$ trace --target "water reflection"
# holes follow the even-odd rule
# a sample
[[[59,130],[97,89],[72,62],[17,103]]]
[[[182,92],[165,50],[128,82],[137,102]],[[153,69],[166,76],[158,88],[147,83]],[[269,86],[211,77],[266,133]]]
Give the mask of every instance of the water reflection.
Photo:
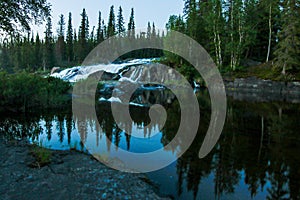
[[[219,141],[211,153],[203,159],[198,159],[198,153],[207,130],[210,118],[209,98],[205,92],[197,94],[201,112],[201,121],[197,136],[189,150],[176,162],[165,168],[156,172],[148,173],[149,177],[160,186],[159,191],[164,194],[168,194],[178,199],[300,199],[300,160],[299,156],[300,150],[300,141],[298,115],[300,109],[299,104],[265,103],[251,103],[229,100],[226,125]],[[177,132],[180,120],[180,111],[178,103],[176,101],[165,105],[168,117],[164,127],[160,132],[156,123],[144,132],[141,138],[132,137],[130,133],[136,132],[150,123],[148,112],[149,108],[133,106],[129,109],[134,122],[124,121],[127,133],[118,128],[113,118],[108,102],[99,104],[97,108],[98,124],[83,113],[79,116],[72,116],[69,107],[65,112],[30,115],[17,115],[1,116],[0,123],[0,133],[7,138],[26,138],[50,148],[59,149],[66,149],[75,148],[79,150],[86,151],[81,141],[85,142],[92,141],[97,145],[111,152],[116,151],[120,148],[135,152],[149,152],[160,148],[169,143]],[[171,154],[175,153],[176,148],[180,148],[180,140],[177,145],[165,150]],[[114,144],[115,148],[111,148],[111,142]],[[110,141],[106,140],[106,135]]]

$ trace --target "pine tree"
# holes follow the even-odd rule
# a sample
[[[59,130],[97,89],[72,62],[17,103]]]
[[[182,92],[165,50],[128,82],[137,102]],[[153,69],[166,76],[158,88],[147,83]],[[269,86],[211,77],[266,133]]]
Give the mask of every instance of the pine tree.
[[[52,24],[51,19],[49,16],[47,19],[45,35],[45,42],[44,59],[44,71],[46,68],[48,69],[52,68],[55,64],[54,51],[53,43],[53,39]]]
[[[95,46],[95,27],[94,25],[90,34],[90,36],[88,42],[89,40],[88,44],[89,50],[90,52]]]
[[[111,6],[109,16],[107,29],[107,33],[108,35],[106,36],[110,37],[114,35],[115,35],[115,17],[114,10],[114,6]]]
[[[87,17],[85,29],[85,31],[86,37],[85,35],[86,40],[89,40],[90,36],[89,31],[89,21],[88,17]]]
[[[119,8],[117,19],[117,25],[116,30],[117,28],[117,33],[119,36],[123,36],[122,34],[125,30],[124,24],[124,20],[122,12],[123,12],[122,9],[121,5]]]
[[[151,38],[154,39],[157,37],[156,32],[156,30],[154,22],[153,21],[152,28],[152,34]]]
[[[73,50],[74,54],[74,62],[75,60],[78,64],[79,62],[79,45],[78,38],[76,33],[76,29],[74,29],[73,33],[74,31],[74,42],[73,46],[74,46]]]
[[[184,16],[186,20],[187,26],[187,31],[188,35],[195,39],[196,39],[197,33],[197,22],[198,24],[197,7],[196,0],[185,0],[184,12]]]
[[[35,65],[35,70],[37,70],[40,66],[41,68],[42,62],[42,46],[39,36],[38,32],[36,35],[34,49],[35,60],[34,67]]]
[[[30,55],[31,57],[30,52],[32,52],[27,50],[30,49],[30,32],[27,33],[27,34],[27,38],[26,36],[23,37],[23,41],[21,47],[21,69],[24,70],[30,70],[30,58],[31,60]]]
[[[101,43],[104,39],[103,31],[102,29],[101,22],[102,24],[101,19],[101,12],[99,11],[98,23],[96,41],[97,44]]]
[[[59,65],[63,65],[63,61],[65,60],[65,44],[64,40],[65,30],[65,22],[64,15],[61,14],[59,17],[58,28],[57,33],[58,31],[58,38],[56,44],[56,52],[55,50],[56,56],[56,60]]]
[[[79,62],[82,62],[86,56],[88,50],[87,49],[87,34],[88,36],[87,29],[87,20],[88,22],[86,11],[84,8],[81,15],[82,19],[81,20],[81,24],[79,28],[78,37],[78,44],[79,42],[78,51],[78,55]]]
[[[12,72],[11,65],[11,63],[9,61],[11,60],[9,52],[9,46],[7,38],[6,40],[5,38],[3,42],[2,40],[0,51],[1,51],[0,58],[0,70],[4,70],[8,72]]]
[[[58,35],[58,37],[64,37],[65,31],[65,19],[63,14],[62,13],[59,17],[59,19],[58,26],[59,26],[57,31]]]
[[[66,57],[69,63],[73,61],[74,57],[74,51],[73,36],[73,32],[72,19],[72,15],[70,11],[69,15],[68,24],[66,40],[67,45],[66,48]]]
[[[101,33],[104,39],[107,39],[107,28],[105,24],[104,20],[102,20],[102,29]]]
[[[135,38],[135,29],[134,14],[134,10],[132,7],[130,17],[128,25],[128,37],[131,38]]]
[[[148,22],[147,29],[146,38],[149,39],[151,38],[151,27],[150,22]]]
[[[300,71],[300,23],[299,19],[300,15],[299,0],[284,0],[283,5],[283,17],[282,15],[283,23],[283,29],[280,33],[280,40],[278,45],[278,49],[274,53],[276,57],[274,65],[275,69],[281,70],[281,72],[284,76],[287,72]]]

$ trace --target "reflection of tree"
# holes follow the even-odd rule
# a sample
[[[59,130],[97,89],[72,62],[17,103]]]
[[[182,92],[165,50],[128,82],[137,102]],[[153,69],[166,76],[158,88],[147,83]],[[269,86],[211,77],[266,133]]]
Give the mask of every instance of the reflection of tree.
[[[74,125],[72,118],[72,115],[71,114],[67,114],[65,120],[66,120],[67,136],[68,140],[68,144],[70,145],[71,139],[72,129],[75,128]]]
[[[226,135],[220,142],[220,145],[216,146],[218,147],[216,152],[215,152],[213,164],[215,167],[215,195],[219,198],[224,192],[229,193],[234,193],[234,187],[238,182],[240,177],[239,176],[238,170],[236,165],[238,160],[234,159],[236,153],[235,150],[237,150],[234,146],[234,137],[228,137],[227,139]]]
[[[51,139],[52,132],[52,128],[53,116],[49,115],[45,115],[44,117],[45,123],[46,132],[47,136],[47,140],[50,141]]]
[[[272,175],[271,173],[270,176],[271,188],[269,188],[267,189],[268,193],[267,199],[271,200],[278,199],[291,199],[289,198],[288,197],[289,191],[287,185],[288,180],[287,173],[287,166],[279,162],[275,164]]]
[[[60,114],[58,114],[57,117],[57,123],[58,133],[57,133],[59,137],[59,141],[62,143],[64,139],[65,130],[64,121],[65,123],[64,115]]]
[[[299,187],[300,168],[298,153],[300,151],[298,143],[300,138],[296,136],[297,124],[297,116],[296,112],[290,112],[294,109],[288,107],[284,109],[279,117],[275,104],[261,104],[229,102],[228,109],[229,110],[225,127],[220,139],[212,152],[205,158],[201,160],[197,159],[198,152],[206,130],[201,130],[201,125],[196,139],[190,148],[177,162],[178,183],[177,185],[179,197],[183,190],[183,181],[187,180],[187,189],[192,190],[195,198],[196,197],[201,178],[214,172],[215,190],[216,197],[220,197],[226,193],[233,193],[235,187],[240,181],[243,173],[245,178],[244,181],[247,185],[252,198],[256,196],[260,189],[264,191],[267,181],[272,185],[268,190],[268,198],[273,199],[283,199],[289,197],[292,199],[298,199],[300,194]],[[163,143],[166,144],[172,139],[172,133],[176,128],[173,124],[167,125],[163,138]],[[202,104],[201,121],[205,123],[207,128],[209,117],[203,109],[205,107],[205,100],[199,100],[204,103]],[[283,133],[277,135],[275,130],[287,130],[283,137]],[[179,113],[168,111],[168,117],[170,112],[174,118],[178,117]],[[280,129],[274,127],[282,127]]]
[[[33,115],[33,116],[29,118],[29,117],[25,115],[21,115],[15,116],[17,115],[8,116],[6,112],[5,118],[1,118],[0,121],[0,132],[5,138],[10,139],[16,139],[29,138],[33,140],[37,139],[42,131],[42,129],[39,124],[40,119],[40,115]]]
[[[204,94],[198,97],[201,110],[201,119],[198,134],[188,151],[178,160],[176,165],[178,178],[177,186],[178,197],[186,190],[191,191],[196,200],[200,183],[210,175],[214,175],[214,184],[216,198],[225,194],[234,192],[239,182],[243,182],[247,185],[250,195],[254,198],[262,190],[266,190],[269,199],[300,199],[300,159],[298,153],[300,151],[298,130],[299,125],[297,105],[281,106],[275,103],[259,103],[233,102],[229,101],[226,125],[217,145],[209,155],[203,159],[198,159],[198,153],[207,130],[210,119],[209,99]],[[23,138],[30,138],[36,141],[42,132],[40,125],[41,120],[45,121],[44,131],[50,141],[52,132],[52,124],[56,123],[58,128],[57,133],[62,141],[67,136],[69,144],[75,122],[83,142],[89,134],[94,133],[98,145],[101,137],[105,136],[118,147],[122,138],[126,140],[127,148],[130,149],[131,132],[133,126],[142,127],[151,123],[148,114],[149,108],[130,107],[130,112],[133,122],[125,119],[120,121],[128,131],[127,135],[118,127],[112,115],[110,106],[106,104],[100,104],[96,106],[99,124],[89,117],[89,113],[80,113],[72,119],[72,113],[68,111],[64,113],[60,110],[52,113],[23,115],[18,116],[14,115],[0,118],[0,131],[3,136],[16,139]],[[161,144],[168,145],[178,131],[181,113],[178,102],[174,102],[166,106],[168,118],[162,132]],[[181,146],[185,138],[179,138],[176,144],[166,151],[174,151]],[[150,133],[156,127],[151,127],[144,132],[144,136]],[[243,176],[245,180],[240,180]],[[83,143],[80,144],[83,149]]]
[[[198,157],[199,150],[204,137],[207,130],[210,116],[210,109],[207,110],[206,101],[208,99],[200,99],[199,97],[200,101],[201,117],[198,133],[190,148],[177,160],[177,173],[178,177],[177,188],[178,197],[182,194],[183,188],[183,183],[185,179],[187,183],[187,190],[192,191],[195,199],[196,199],[200,182],[201,182],[202,177],[208,176],[211,172],[212,168],[211,163],[212,165],[213,154],[210,154],[203,159],[200,160]],[[181,116],[180,106],[178,101],[174,101],[173,104],[168,107],[167,112],[168,117],[165,125],[162,131],[163,135],[162,136],[161,142],[165,145],[169,144],[174,137],[178,130],[180,122]],[[172,146],[171,149],[173,151],[178,148],[182,148],[179,146],[184,143],[184,138],[178,138],[179,141],[175,141],[177,146]]]

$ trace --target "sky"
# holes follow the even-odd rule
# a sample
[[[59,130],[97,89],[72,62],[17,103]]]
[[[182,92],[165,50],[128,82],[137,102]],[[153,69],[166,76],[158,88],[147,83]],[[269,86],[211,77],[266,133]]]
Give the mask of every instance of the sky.
[[[82,9],[85,8],[89,18],[90,28],[91,32],[93,25],[97,29],[98,13],[100,10],[102,14],[102,19],[104,19],[106,25],[108,20],[109,12],[111,5],[115,5],[114,6],[115,15],[117,19],[118,7],[121,6],[123,10],[123,15],[126,29],[130,16],[131,8],[134,8],[135,16],[135,20],[136,28],[146,28],[149,20],[150,23],[154,22],[156,27],[159,28],[164,29],[170,15],[175,15],[182,14],[184,2],[183,0],[47,0],[52,6],[52,16],[53,32],[56,33],[57,25],[59,19],[59,15],[63,14],[65,17],[66,25],[68,20],[68,13],[71,11],[73,20],[72,18],[73,27],[78,31],[79,24],[80,24]],[[45,27],[44,23],[38,27],[34,26],[33,30],[43,34]]]

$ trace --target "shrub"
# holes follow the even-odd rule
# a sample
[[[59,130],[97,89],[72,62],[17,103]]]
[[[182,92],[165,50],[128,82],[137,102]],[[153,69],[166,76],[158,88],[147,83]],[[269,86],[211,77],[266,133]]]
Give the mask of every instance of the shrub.
[[[5,73],[1,72],[0,75],[0,106],[2,109],[6,109],[25,112],[34,110],[35,109],[56,107],[68,103],[68,98],[66,95],[70,88],[70,84],[59,79],[51,77],[45,78],[37,75],[25,73],[11,74],[9,75]]]

